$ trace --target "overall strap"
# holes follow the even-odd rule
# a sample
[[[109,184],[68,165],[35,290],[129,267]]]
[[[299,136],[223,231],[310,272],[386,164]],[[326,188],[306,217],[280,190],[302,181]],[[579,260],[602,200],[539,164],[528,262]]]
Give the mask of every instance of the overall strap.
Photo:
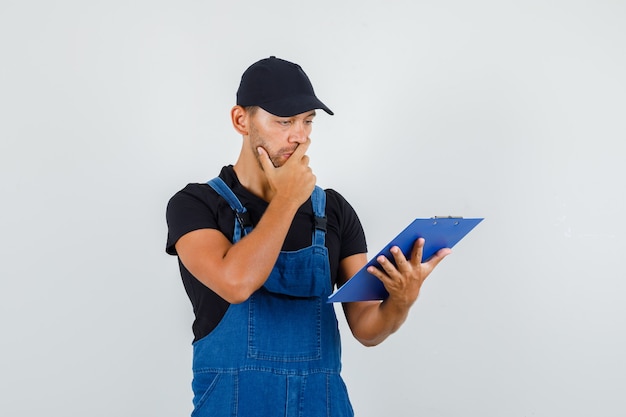
[[[320,246],[324,246],[327,220],[325,213],[326,201],[326,192],[321,188],[316,185],[311,197],[314,215],[314,231],[312,241],[314,245]]]
[[[245,237],[252,229],[252,225],[247,210],[232,191],[221,178],[217,177],[207,182],[218,194],[224,198],[235,213],[236,219],[233,235],[233,242],[238,242],[242,236],[242,230]],[[326,201],[326,196],[325,191],[316,185],[311,197],[314,216],[314,230],[312,240],[312,244],[320,246],[324,246],[327,220],[325,213]]]
[[[246,208],[242,204],[230,188],[221,178],[217,177],[207,182],[207,184],[213,188],[220,196],[224,198],[235,213],[236,218],[233,235],[233,243],[238,242],[242,236],[241,231],[245,237],[252,229],[252,225]]]

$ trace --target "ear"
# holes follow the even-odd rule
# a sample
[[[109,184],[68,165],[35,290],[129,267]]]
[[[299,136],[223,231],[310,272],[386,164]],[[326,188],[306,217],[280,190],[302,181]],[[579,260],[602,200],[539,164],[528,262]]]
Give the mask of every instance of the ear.
[[[248,135],[249,114],[246,111],[242,106],[236,105],[231,110],[231,119],[234,129],[239,133],[244,136]]]

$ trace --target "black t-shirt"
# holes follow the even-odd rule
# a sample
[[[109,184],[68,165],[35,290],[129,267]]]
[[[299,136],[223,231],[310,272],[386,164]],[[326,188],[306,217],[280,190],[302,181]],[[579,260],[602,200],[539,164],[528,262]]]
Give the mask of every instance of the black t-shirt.
[[[218,195],[209,185],[193,183],[176,193],[169,201],[166,214],[168,229],[166,252],[171,255],[176,255],[175,243],[185,234],[195,230],[208,228],[219,230],[232,242],[235,217],[233,211],[225,200]],[[332,283],[336,282],[340,260],[352,255],[367,252],[366,242],[362,226],[355,211],[339,193],[331,189],[326,189],[326,206],[327,228],[325,243],[328,249]],[[209,334],[219,323],[230,304],[195,278],[179,260],[179,265],[184,286],[192,304],[195,316],[193,327],[194,341],[198,340]],[[282,248],[283,251],[295,251],[311,245],[314,221],[312,206],[310,199],[298,209]],[[256,225],[267,207],[268,203],[246,190],[239,182],[232,166],[225,166],[219,175],[233,191],[250,214],[251,222]]]

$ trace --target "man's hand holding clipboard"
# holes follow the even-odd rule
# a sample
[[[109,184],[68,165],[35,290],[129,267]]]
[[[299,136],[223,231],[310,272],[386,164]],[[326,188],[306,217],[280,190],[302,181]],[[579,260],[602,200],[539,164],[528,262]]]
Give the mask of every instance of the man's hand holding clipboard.
[[[390,296],[385,286],[391,289],[401,289],[397,286],[405,287],[408,297],[415,296],[409,291],[418,291],[424,279],[441,260],[450,253],[450,249],[457,243],[479,223],[484,219],[481,218],[436,217],[428,219],[416,219],[409,225],[359,271],[340,288],[329,297],[328,302],[344,302],[374,300],[383,300]],[[398,279],[400,270],[410,272],[409,276],[422,276],[417,282],[409,282],[405,279]],[[420,268],[428,268],[422,272]]]
[[[422,264],[425,239],[420,237],[415,241],[409,259],[405,256],[398,246],[391,246],[390,251],[394,260],[389,259],[384,255],[377,256],[376,260],[381,267],[371,265],[366,268],[367,272],[379,279],[388,295],[396,298],[396,302],[402,305],[412,305],[417,298],[422,284],[432,271],[443,258],[452,252],[450,248],[443,248],[439,250],[426,261]]]

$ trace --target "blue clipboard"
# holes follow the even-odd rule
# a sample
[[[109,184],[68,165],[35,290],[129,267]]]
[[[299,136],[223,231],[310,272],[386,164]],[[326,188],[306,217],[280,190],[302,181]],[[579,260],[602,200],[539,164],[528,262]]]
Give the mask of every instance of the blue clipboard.
[[[384,300],[389,295],[381,281],[373,275],[367,272],[367,268],[373,265],[380,268],[380,264],[375,260],[378,256],[383,255],[393,262],[393,256],[390,251],[391,247],[398,246],[408,259],[414,244],[417,239],[421,237],[425,239],[422,260],[426,260],[433,256],[437,251],[443,248],[451,248],[473,229],[484,218],[437,217],[426,219],[416,219],[411,223],[397,236],[393,239],[359,271],[341,287],[329,296],[327,303],[338,302],[345,302],[375,300]]]

